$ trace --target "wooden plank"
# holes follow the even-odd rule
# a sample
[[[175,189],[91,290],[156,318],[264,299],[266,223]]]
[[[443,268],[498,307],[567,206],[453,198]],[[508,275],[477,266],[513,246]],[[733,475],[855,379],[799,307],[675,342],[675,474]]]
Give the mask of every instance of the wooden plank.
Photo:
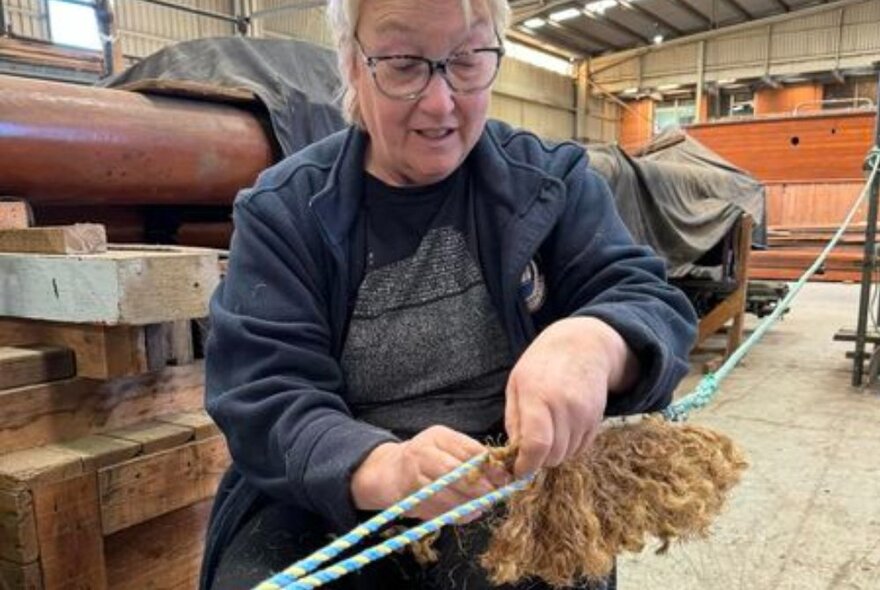
[[[9,491],[0,490],[0,560],[6,560],[14,563],[25,564],[33,562],[38,558],[39,550],[37,539],[34,511],[31,492],[27,490]]]
[[[83,463],[79,454],[55,448],[38,447],[38,448],[22,450],[0,456],[0,489],[13,490],[27,489],[39,484],[46,484],[78,476],[83,473]]]
[[[108,535],[214,496],[219,480],[230,461],[224,437],[214,437],[151,455],[140,457],[119,465],[103,469],[98,472],[101,515],[104,534]]]
[[[21,229],[29,227],[30,217],[27,202],[16,200],[7,201],[0,198],[0,230],[17,229]]]
[[[82,437],[138,423],[159,415],[200,410],[203,406],[204,392],[204,370],[201,362],[184,367],[168,368],[159,372],[105,382],[83,379],[75,379],[8,390],[0,392],[0,454]]]
[[[842,113],[758,119],[735,122],[721,122],[703,125],[689,126],[688,133],[724,158],[755,176],[762,181],[813,180],[817,181],[846,180],[857,182],[863,179],[862,165],[866,154],[873,143],[873,135],[876,112]]]
[[[92,435],[86,437],[48,445],[44,448],[56,448],[71,452],[79,455],[83,462],[83,468],[85,472],[96,471],[101,468],[120,463],[133,458],[142,452],[143,445],[137,442],[99,435]]]
[[[134,588],[159,588],[169,590],[189,590],[197,587],[200,565],[204,548],[204,542],[212,501],[205,500],[110,535],[105,540],[105,550],[108,585],[111,590],[128,590]]]
[[[16,254],[0,253],[0,276],[18,277],[13,286],[0,283],[0,315],[62,322],[141,325],[207,316],[209,298],[219,281],[217,253],[211,250],[187,248],[168,248],[162,249],[138,247],[85,256],[57,256],[38,254]]]
[[[41,570],[38,562],[23,565],[0,559],[0,587],[4,590],[43,590],[43,584]]]
[[[102,380],[144,373],[149,369],[145,343],[144,326],[112,326],[48,322],[9,318],[1,318],[0,323],[0,345],[7,346],[29,345],[39,343],[67,347],[75,352],[77,376]]]
[[[33,491],[33,498],[40,549],[40,561],[45,587],[55,590],[101,590],[107,587],[104,563],[104,549],[98,500],[96,474],[92,472],[78,477],[35,487]]]
[[[99,224],[76,224],[67,226],[33,227],[21,229],[10,229],[0,231],[0,252],[7,253],[34,253],[63,255],[84,254],[93,254],[107,251],[107,238],[104,226]]]
[[[194,440],[201,440],[219,435],[220,430],[204,409],[199,411],[172,414],[156,417],[157,421],[188,427],[193,430]]]
[[[105,432],[105,436],[132,442],[140,445],[140,453],[145,454],[152,454],[159,451],[179,446],[193,439],[194,435],[193,428],[151,420],[119,429]]]
[[[168,365],[184,365],[194,361],[194,353],[191,324],[191,320],[180,320],[173,322],[168,322],[160,324],[152,324],[145,327],[147,355],[150,365],[150,370],[156,370]]]
[[[75,364],[73,352],[69,349],[61,347],[48,345],[31,345],[27,347],[12,347],[0,346],[0,389],[6,389],[69,378],[75,375]]]

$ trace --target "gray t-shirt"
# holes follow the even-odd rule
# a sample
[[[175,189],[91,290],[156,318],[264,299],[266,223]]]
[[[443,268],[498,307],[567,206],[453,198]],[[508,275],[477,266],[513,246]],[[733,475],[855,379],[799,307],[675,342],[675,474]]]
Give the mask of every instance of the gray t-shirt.
[[[509,345],[484,281],[477,256],[477,237],[473,227],[467,172],[462,168],[448,178],[426,187],[392,187],[369,175],[365,178],[365,236],[368,251],[364,277],[358,291],[341,360],[347,383],[349,403],[356,418],[390,430],[406,439],[431,425],[444,425],[476,437],[496,435],[503,431],[504,391],[512,363]]]

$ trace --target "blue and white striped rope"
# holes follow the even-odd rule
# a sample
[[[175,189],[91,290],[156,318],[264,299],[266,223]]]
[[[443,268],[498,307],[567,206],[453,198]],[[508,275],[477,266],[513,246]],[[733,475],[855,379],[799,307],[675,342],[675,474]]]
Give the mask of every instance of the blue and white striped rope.
[[[869,178],[861,193],[856,199],[840,227],[819,256],[795,284],[781,302],[778,303],[772,313],[760,323],[746,341],[735,350],[715,373],[709,373],[700,381],[693,391],[666,408],[663,412],[665,418],[672,421],[684,421],[692,411],[704,407],[715,397],[720,384],[727,376],[782,315],[807,282],[817,271],[841,238],[868,194],[872,185],[875,181],[880,167],[880,150],[875,146],[870,153],[869,158],[872,168]]]
[[[310,575],[319,565],[331,559],[426,499],[460,478],[486,460],[488,453],[483,453],[467,462],[376,516],[323,548],[258,585],[254,590],[310,590],[360,569],[366,565],[399,550],[448,524],[454,523],[479,509],[486,509],[524,488],[533,480],[534,475],[521,479],[453,509],[436,518],[421,524],[339,563],[331,565]],[[862,202],[867,196],[880,168],[880,151],[876,145],[868,156],[872,171],[862,192],[854,203],[840,228],[820,255],[768,317],[763,320],[746,341],[736,349],[718,371],[706,375],[692,392],[669,406],[662,414],[670,421],[684,421],[691,412],[707,405],[715,396],[721,382],[784,312],[809,279],[820,267],[844,233]]]
[[[362,539],[383,527],[475,469],[488,459],[488,453],[483,453],[474,457],[456,468],[353,529],[341,537],[258,585],[254,590],[278,590],[305,576],[327,561],[334,558],[342,552],[359,543]]]
[[[340,578],[392,553],[398,551],[447,525],[455,523],[476,511],[489,509],[495,504],[507,498],[512,494],[525,488],[534,479],[532,475],[509,484],[459,506],[431,520],[411,528],[396,536],[363,551],[356,555],[306,577],[295,580],[278,590],[309,590]]]

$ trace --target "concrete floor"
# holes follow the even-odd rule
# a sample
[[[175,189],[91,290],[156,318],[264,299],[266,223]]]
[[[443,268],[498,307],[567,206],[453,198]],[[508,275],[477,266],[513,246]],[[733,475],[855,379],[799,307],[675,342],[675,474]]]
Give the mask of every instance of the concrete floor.
[[[701,590],[716,589],[880,589],[880,385],[862,391],[850,387],[851,363],[844,356],[851,344],[832,342],[832,336],[840,327],[854,327],[858,306],[858,285],[808,284],[793,304],[790,313],[772,329],[722,385],[718,398],[707,408],[694,415],[692,420],[718,429],[733,437],[748,453],[751,465],[724,514],[716,521],[711,538],[678,545],[663,557],[648,551],[621,559],[619,585],[622,590],[651,589]],[[686,381],[682,389],[690,392],[697,375]],[[749,315],[749,325],[754,326],[758,320]]]

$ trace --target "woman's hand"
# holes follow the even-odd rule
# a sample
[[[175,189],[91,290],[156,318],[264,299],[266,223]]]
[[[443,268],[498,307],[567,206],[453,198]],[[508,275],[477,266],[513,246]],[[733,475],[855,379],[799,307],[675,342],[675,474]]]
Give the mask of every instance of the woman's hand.
[[[562,319],[546,328],[525,351],[510,374],[506,395],[505,424],[511,443],[519,445],[514,470],[518,478],[546,466],[557,466],[567,459],[587,449],[594,439],[603,416],[609,391],[624,391],[634,384],[639,373],[638,362],[619,334],[601,320],[588,317]]]
[[[386,443],[378,446],[371,452],[354,473],[351,482],[351,492],[355,507],[366,510],[380,510],[386,508],[456,468],[462,463],[484,452],[486,448],[474,439],[443,426],[434,426],[423,431],[411,439],[400,443]],[[506,483],[507,476],[500,471],[488,469],[486,473],[477,472],[478,477],[465,476],[412,509],[407,515],[424,520],[429,520],[463,503],[483,495]],[[480,516],[476,514],[463,522],[468,522]]]

